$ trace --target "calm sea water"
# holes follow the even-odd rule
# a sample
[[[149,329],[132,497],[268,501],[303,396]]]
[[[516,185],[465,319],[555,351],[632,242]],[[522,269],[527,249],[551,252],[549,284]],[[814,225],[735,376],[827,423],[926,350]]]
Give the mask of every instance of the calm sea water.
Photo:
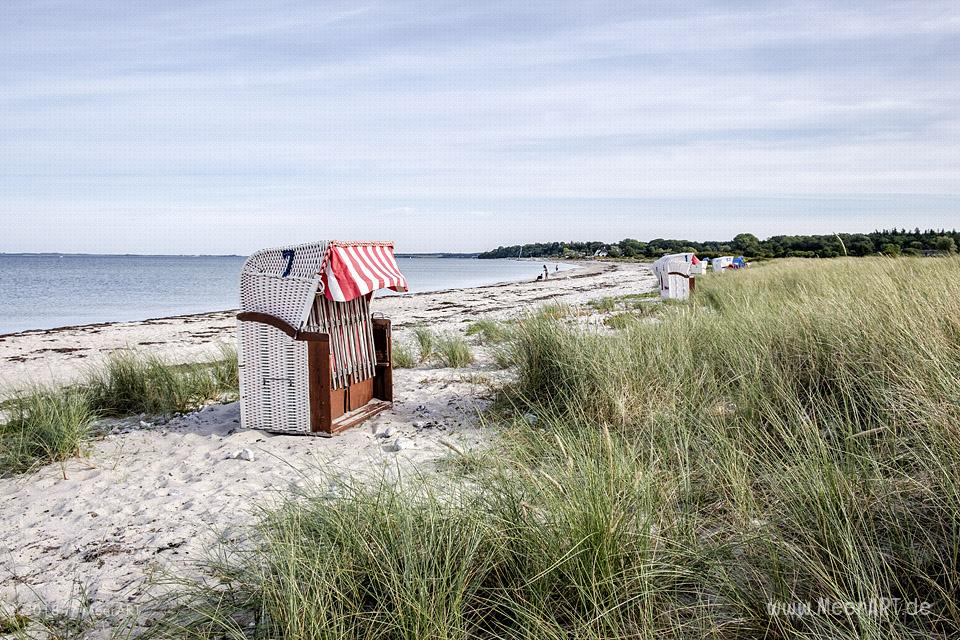
[[[0,255],[0,334],[27,330],[106,322],[141,320],[150,318],[237,308],[239,274],[244,258],[229,256],[172,256]],[[398,261],[410,284],[411,292],[422,292],[536,278],[542,268],[540,263],[512,260],[400,257]]]

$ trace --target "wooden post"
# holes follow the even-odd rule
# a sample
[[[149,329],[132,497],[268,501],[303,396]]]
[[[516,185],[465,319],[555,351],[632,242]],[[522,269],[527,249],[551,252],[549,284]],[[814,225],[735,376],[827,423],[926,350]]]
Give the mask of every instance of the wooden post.
[[[323,340],[312,340],[307,342],[309,381],[310,424],[312,433],[325,433],[332,434],[332,419],[331,392],[332,388],[330,358],[330,346],[329,339],[325,334]]]

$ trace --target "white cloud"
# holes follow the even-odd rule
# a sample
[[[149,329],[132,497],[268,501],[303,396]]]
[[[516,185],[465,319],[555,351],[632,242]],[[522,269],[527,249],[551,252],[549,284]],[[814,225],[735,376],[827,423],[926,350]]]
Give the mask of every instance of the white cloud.
[[[747,11],[717,7],[649,16],[621,5],[590,15],[549,7],[506,5],[502,21],[485,5],[329,5],[208,3],[144,14],[124,3],[102,2],[86,13],[65,6],[46,12],[10,4],[0,32],[0,217],[15,221],[0,250],[49,241],[27,217],[54,218],[66,229],[110,229],[109,236],[165,224],[163,247],[188,246],[197,234],[179,230],[228,227],[259,237],[283,236],[293,228],[334,227],[342,237],[370,230],[384,217],[408,222],[393,230],[428,249],[443,248],[448,230],[459,228],[499,244],[470,226],[511,214],[516,223],[493,225],[505,244],[524,234],[585,233],[614,228],[598,220],[570,218],[556,230],[515,203],[557,199],[595,201],[597,215],[620,216],[609,199],[742,198],[801,197],[862,199],[905,193],[923,197],[960,195],[960,65],[949,63],[960,54],[960,10],[954,3],[784,4]],[[130,242],[149,244],[156,233],[131,232]],[[729,215],[731,232],[740,218]]]

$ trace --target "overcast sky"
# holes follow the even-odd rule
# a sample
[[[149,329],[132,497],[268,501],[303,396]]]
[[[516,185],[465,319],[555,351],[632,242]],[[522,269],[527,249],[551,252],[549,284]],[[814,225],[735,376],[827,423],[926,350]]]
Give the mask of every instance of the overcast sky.
[[[395,239],[401,251],[466,251],[533,241],[670,237],[723,238],[745,230],[760,235],[867,230],[884,226],[960,227],[960,6],[959,2],[767,3],[589,2],[268,2],[2,1],[0,21],[0,252],[245,253],[264,246],[322,239]]]

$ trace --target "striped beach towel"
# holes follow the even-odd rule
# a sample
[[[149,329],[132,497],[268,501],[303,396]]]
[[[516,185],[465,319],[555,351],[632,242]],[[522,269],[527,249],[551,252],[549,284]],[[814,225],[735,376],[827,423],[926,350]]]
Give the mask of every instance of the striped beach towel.
[[[331,242],[328,252],[322,276],[325,287],[325,298],[343,303],[385,287],[398,292],[408,291],[408,284],[397,265],[393,250],[393,244],[389,242]]]

